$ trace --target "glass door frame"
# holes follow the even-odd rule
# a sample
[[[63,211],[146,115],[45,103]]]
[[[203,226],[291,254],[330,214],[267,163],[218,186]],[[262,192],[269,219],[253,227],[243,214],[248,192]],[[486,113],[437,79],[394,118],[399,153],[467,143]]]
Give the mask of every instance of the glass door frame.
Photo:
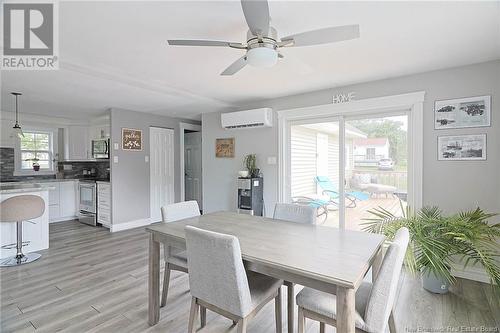
[[[291,202],[291,126],[310,123],[317,123],[330,121],[339,123],[339,180],[345,179],[345,121],[350,120],[368,118],[380,118],[397,115],[408,114],[408,120],[408,203],[414,210],[422,207],[422,194],[423,180],[422,175],[423,147],[423,106],[425,91],[406,94],[373,98],[339,104],[331,104],[302,108],[278,111],[278,202]],[[341,230],[345,230],[345,200],[340,200],[339,211],[339,226]],[[339,198],[344,198],[345,186],[339,186]]]

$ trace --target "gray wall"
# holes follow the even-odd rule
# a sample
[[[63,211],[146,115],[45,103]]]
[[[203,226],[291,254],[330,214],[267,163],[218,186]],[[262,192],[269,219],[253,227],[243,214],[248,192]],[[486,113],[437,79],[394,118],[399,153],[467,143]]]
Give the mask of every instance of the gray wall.
[[[344,92],[356,92],[356,99],[361,99],[406,93],[417,91],[426,91],[424,107],[424,128],[423,139],[424,161],[423,201],[425,205],[437,205],[447,212],[454,212],[479,206],[489,211],[500,212],[500,60],[485,63],[444,70],[436,71],[324,90],[254,103],[241,109],[269,107],[279,110],[331,103],[333,94]],[[220,114],[216,113],[202,116],[203,136],[203,189],[206,212],[224,209],[234,210],[236,206],[235,182],[236,172],[242,168],[241,159],[244,154],[257,153],[265,179],[265,200],[268,213],[272,213],[271,208],[277,200],[277,166],[264,163],[267,156],[277,156],[277,126],[270,129],[227,131],[220,127]],[[447,99],[479,95],[492,95],[492,126],[487,128],[458,129],[434,131],[433,104],[435,100]],[[466,134],[487,133],[487,161],[437,161],[437,135]],[[236,158],[225,160],[214,158],[215,137],[236,137]]]
[[[112,193],[112,212],[113,224],[123,223],[150,218],[150,189],[149,162],[145,162],[145,156],[149,156],[149,127],[153,126],[174,129],[174,155],[175,181],[174,185],[176,202],[180,201],[180,177],[179,173],[180,165],[179,122],[199,124],[199,122],[149,114],[120,109],[111,109],[111,171]],[[139,152],[121,150],[121,131],[123,127],[143,130],[143,150]],[[119,144],[119,150],[112,149],[114,142]],[[118,163],[113,163],[114,156],[118,156]]]

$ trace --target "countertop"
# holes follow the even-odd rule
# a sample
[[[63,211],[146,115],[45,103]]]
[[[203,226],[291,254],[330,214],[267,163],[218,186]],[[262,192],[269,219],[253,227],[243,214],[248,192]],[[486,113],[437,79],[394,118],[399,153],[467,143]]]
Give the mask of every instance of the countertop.
[[[0,184],[0,194],[7,194],[18,193],[33,192],[46,191],[51,190],[56,188],[54,187],[49,184],[44,184],[44,185],[32,183],[24,183],[18,182],[17,184],[15,183],[4,183]]]

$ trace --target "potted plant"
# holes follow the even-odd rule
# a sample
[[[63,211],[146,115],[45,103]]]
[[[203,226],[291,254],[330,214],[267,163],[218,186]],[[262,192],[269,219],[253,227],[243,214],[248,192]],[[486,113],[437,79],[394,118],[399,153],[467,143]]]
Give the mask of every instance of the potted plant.
[[[39,159],[37,158],[32,158],[30,159],[26,159],[26,161],[31,161],[33,162],[32,165],[34,171],[39,171],[40,169]]]
[[[250,175],[250,177],[258,177],[261,170],[256,167],[256,154],[249,154],[244,157],[244,164],[248,171]]]
[[[376,233],[381,233],[392,239],[396,231],[401,227],[409,228],[411,243],[407,251],[405,259],[405,267],[412,273],[420,272],[423,286],[426,290],[436,293],[446,293],[450,284],[454,284],[455,280],[451,273],[451,267],[455,264],[463,265],[464,269],[471,264],[478,264],[483,267],[495,289],[500,293],[500,265],[497,259],[500,255],[499,241],[500,237],[500,224],[490,224],[486,221],[497,214],[484,213],[480,208],[448,216],[443,215],[442,211],[437,207],[425,207],[414,213],[408,206],[405,210],[401,204],[402,216],[397,216],[382,207],[367,211],[374,217],[365,219],[363,230]]]

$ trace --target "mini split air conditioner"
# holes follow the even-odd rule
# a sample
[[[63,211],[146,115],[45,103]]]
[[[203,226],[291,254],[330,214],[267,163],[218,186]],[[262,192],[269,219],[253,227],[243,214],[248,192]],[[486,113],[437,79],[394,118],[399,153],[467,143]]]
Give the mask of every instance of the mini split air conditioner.
[[[221,114],[221,124],[223,128],[230,129],[252,128],[267,127],[272,127],[272,119],[273,117],[271,108],[262,108],[258,109],[226,113]]]

